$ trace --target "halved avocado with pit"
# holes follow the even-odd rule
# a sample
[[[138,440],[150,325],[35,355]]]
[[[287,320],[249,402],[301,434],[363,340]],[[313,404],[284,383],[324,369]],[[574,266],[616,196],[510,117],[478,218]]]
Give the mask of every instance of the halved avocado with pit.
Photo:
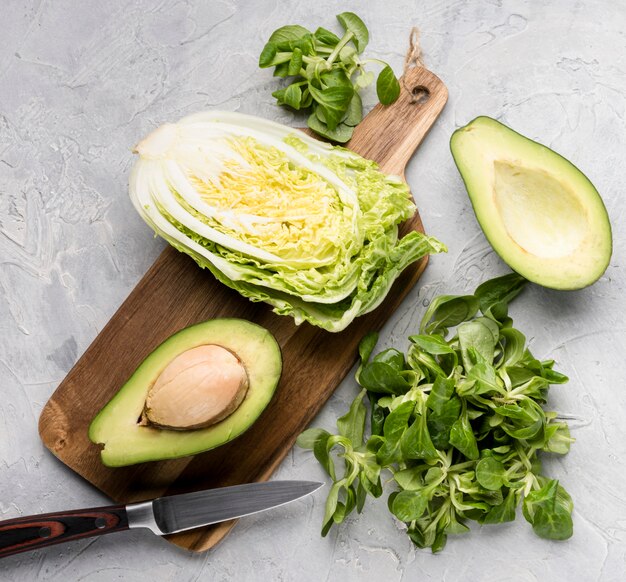
[[[144,360],[129,379],[93,420],[89,428],[89,437],[92,442],[104,444],[101,454],[102,462],[109,467],[125,466],[143,462],[176,458],[192,455],[217,447],[236,438],[254,423],[271,400],[280,379],[282,364],[280,348],[271,333],[262,327],[244,320],[234,319],[215,319],[186,328],[167,339]],[[151,389],[169,364],[182,355],[201,346],[219,346],[233,354],[245,369],[247,388],[244,398],[229,415],[211,426],[186,430],[166,428],[151,424],[146,418],[146,402]]]
[[[509,266],[529,280],[550,288],[568,290],[582,288],[595,282],[606,270],[612,253],[611,227],[606,209],[596,189],[583,173],[567,160],[547,147],[531,140],[489,117],[479,117],[453,133],[450,144],[453,156],[464,182],[480,226],[494,249]]]

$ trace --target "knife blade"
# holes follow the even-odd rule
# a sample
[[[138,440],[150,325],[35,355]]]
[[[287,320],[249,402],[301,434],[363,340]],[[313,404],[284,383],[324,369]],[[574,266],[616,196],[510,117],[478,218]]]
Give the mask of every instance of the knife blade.
[[[165,535],[247,516],[284,505],[312,493],[321,487],[323,483],[308,481],[269,481],[271,482],[252,483],[169,496],[127,505],[117,505],[36,515],[0,521],[0,558],[22,552],[87,537],[97,536],[133,528],[146,528],[158,535]]]

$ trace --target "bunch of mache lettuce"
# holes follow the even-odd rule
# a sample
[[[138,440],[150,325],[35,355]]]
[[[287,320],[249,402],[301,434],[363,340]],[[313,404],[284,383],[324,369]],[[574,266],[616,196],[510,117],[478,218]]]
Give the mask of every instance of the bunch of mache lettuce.
[[[355,376],[362,388],[346,414],[337,419],[337,435],[320,428],[309,429],[299,436],[297,444],[312,451],[332,479],[321,533],[325,536],[333,525],[341,523],[355,509],[361,513],[367,496],[382,497],[385,488],[390,492],[387,501],[390,511],[405,524],[407,534],[417,547],[442,551],[449,535],[469,532],[469,523],[496,524],[515,520],[517,507],[521,502],[524,516],[540,538],[566,540],[573,534],[573,500],[558,480],[544,476],[541,461],[543,453],[567,454],[573,441],[567,424],[552,411],[544,410],[550,384],[565,384],[567,377],[553,369],[554,360],[537,360],[528,349],[525,336],[514,327],[507,306],[522,290],[527,280],[514,272],[482,283],[471,296],[441,295],[433,299],[423,317],[418,334],[409,337],[411,344],[406,354],[390,347],[372,357],[378,334],[368,333],[360,343],[361,365]],[[366,423],[366,401],[370,402],[370,423]]]
[[[138,157],[130,179],[130,196],[139,214],[159,234],[179,250],[190,255],[202,267],[208,268],[218,280],[254,301],[271,303],[276,313],[293,316],[297,324],[305,321],[333,332],[342,330],[356,317],[370,311],[380,304],[403,268],[428,254],[445,251],[445,246],[436,239],[414,231],[399,239],[398,225],[416,212],[408,187],[400,178],[382,173],[376,164],[342,148],[330,146],[276,123],[243,114],[213,111],[192,115],[175,124],[164,124],[137,145]]]

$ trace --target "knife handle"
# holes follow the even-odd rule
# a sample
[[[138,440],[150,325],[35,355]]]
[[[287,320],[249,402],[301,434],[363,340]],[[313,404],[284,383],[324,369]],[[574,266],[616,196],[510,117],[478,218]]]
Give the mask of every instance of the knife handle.
[[[36,515],[0,521],[0,558],[26,551],[33,550],[56,544],[88,537],[101,535],[129,529],[127,513],[124,505],[117,505],[97,508],[83,509]]]

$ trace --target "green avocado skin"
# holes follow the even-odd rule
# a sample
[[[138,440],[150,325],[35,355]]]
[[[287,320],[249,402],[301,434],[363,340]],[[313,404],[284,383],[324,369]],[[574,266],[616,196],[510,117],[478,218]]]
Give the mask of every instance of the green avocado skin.
[[[282,369],[281,351],[273,335],[263,327],[242,319],[223,318],[207,321],[184,329],[167,339],[146,358],[127,381],[91,422],[88,435],[91,441],[97,444],[105,444],[100,454],[103,464],[110,467],[117,467],[194,455],[225,444],[245,432],[258,418],[269,403],[278,385]],[[248,390],[242,404],[229,416],[217,424],[204,428],[185,431],[161,429],[138,424],[148,392],[163,369],[178,355],[197,346],[211,344],[223,346],[236,354],[246,369],[249,382]]]
[[[450,140],[451,153],[463,180],[479,224],[492,247],[511,268],[529,280],[546,287],[562,290],[580,289],[597,281],[608,267],[612,252],[612,235],[609,217],[601,197],[591,182],[577,167],[553,150],[518,133],[490,117],[481,116],[455,131]]]

